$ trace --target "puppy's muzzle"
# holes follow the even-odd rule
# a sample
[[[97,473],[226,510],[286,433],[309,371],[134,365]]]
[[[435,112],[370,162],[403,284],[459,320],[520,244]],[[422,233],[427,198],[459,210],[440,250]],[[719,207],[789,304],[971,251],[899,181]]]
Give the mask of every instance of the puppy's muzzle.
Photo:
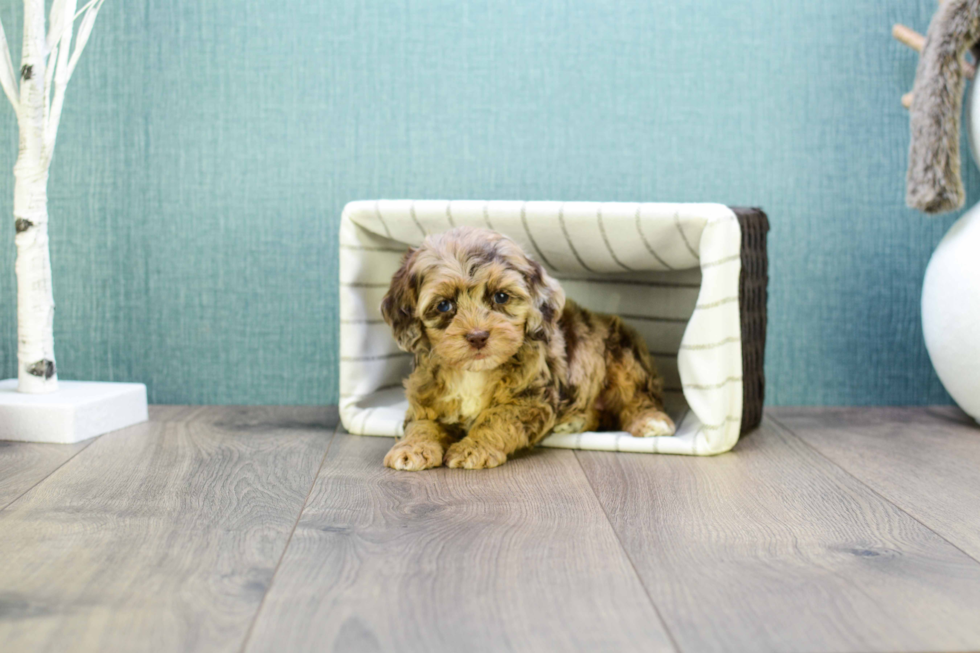
[[[465,338],[470,345],[479,351],[484,348],[490,335],[488,331],[481,330],[479,331],[471,331],[466,334]]]

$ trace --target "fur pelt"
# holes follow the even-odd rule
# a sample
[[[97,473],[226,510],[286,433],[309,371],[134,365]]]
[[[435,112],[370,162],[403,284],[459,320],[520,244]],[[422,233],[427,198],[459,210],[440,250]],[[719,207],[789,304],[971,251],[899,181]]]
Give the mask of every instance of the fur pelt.
[[[474,469],[500,466],[514,451],[533,446],[551,432],[579,432],[601,428],[622,428],[637,436],[671,435],[675,427],[662,408],[662,381],[642,339],[618,317],[595,314],[566,299],[560,285],[511,239],[490,230],[462,227],[427,238],[419,248],[408,251],[382,302],[382,313],[400,347],[415,354],[415,368],[405,383],[408,404],[404,438],[397,442],[385,458],[387,467],[415,471],[442,465]]]
[[[964,87],[963,54],[980,40],[980,0],[946,0],[940,6],[929,27],[917,70],[913,91],[914,95],[910,111],[911,138],[906,197],[907,206],[929,213],[939,213],[959,208],[964,204],[965,196],[960,173],[960,119]]]

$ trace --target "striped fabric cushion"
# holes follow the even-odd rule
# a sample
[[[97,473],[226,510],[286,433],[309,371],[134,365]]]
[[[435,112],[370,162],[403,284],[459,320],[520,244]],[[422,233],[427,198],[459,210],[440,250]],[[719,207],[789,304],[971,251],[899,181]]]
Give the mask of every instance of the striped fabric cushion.
[[[666,405],[679,427],[675,437],[635,438],[624,432],[594,432],[548,436],[542,446],[619,451],[708,455],[730,450],[738,440],[743,406],[742,363],[739,304],[741,230],[735,214],[728,206],[713,204],[381,200],[352,202],[345,207],[340,225],[340,414],[346,430],[357,435],[401,436],[406,405],[401,380],[411,372],[412,355],[399,350],[380,314],[380,302],[407,246],[419,246],[424,236],[462,225],[485,226],[510,236],[562,283],[567,295],[591,310],[618,314],[642,334],[666,383]]]

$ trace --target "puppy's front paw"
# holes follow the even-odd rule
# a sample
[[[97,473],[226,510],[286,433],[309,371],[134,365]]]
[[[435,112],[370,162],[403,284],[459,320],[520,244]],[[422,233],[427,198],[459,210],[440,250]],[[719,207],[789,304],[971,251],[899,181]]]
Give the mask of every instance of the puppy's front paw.
[[[626,429],[635,437],[673,436],[676,431],[675,425],[671,418],[665,413],[660,411],[654,411],[642,415],[633,421],[633,423]]]
[[[446,452],[444,462],[447,467],[453,468],[480,469],[497,467],[506,461],[506,454],[488,447],[482,443],[466,438],[450,446]]]
[[[444,449],[436,442],[416,442],[397,442],[384,458],[384,465],[393,469],[407,471],[419,471],[442,465]]]

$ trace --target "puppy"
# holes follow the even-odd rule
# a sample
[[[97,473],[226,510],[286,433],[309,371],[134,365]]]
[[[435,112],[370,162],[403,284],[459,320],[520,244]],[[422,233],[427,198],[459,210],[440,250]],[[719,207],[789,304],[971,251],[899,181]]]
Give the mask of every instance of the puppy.
[[[566,299],[560,285],[506,236],[484,229],[460,227],[427,238],[418,249],[409,249],[382,302],[381,311],[401,349],[415,354],[414,370],[405,382],[408,404],[403,438],[387,453],[383,464],[394,469],[417,471],[442,465],[472,469],[500,466],[514,452],[534,445],[551,432],[568,433],[602,429],[623,429],[637,437],[673,435],[675,426],[662,407],[662,384],[643,340],[617,317],[593,313]]]

